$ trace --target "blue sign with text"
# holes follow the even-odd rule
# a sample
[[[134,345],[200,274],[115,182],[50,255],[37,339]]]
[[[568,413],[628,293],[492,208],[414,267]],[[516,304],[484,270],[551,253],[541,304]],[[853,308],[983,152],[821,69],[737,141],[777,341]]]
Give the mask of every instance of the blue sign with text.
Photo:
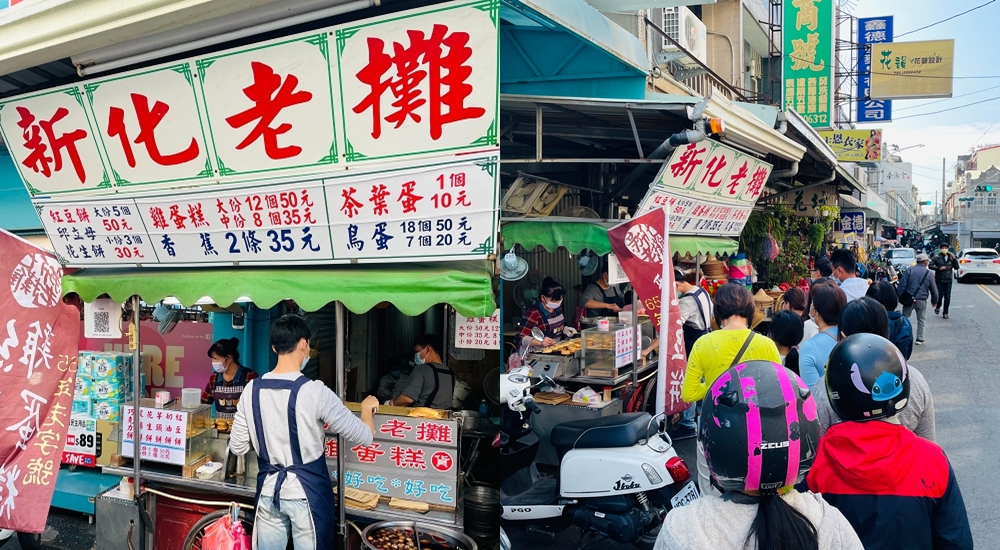
[[[858,112],[857,123],[892,121],[892,102],[888,100],[870,99],[870,76],[873,45],[893,41],[893,16],[883,16],[885,17],[863,18],[859,19],[858,28],[858,42],[860,46],[858,64]]]

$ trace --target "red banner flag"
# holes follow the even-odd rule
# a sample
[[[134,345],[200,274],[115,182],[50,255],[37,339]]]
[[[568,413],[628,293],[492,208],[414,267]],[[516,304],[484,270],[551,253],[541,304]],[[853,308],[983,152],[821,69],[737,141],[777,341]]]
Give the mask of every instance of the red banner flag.
[[[21,532],[40,533],[44,530],[60,464],[71,412],[77,362],[80,313],[76,307],[63,303],[61,299],[62,268],[54,255],[0,229],[0,283],[0,437],[0,527]]]
[[[686,369],[686,357],[683,331],[673,274],[672,255],[669,248],[665,210],[659,208],[610,229],[608,235],[614,252],[633,287],[640,302],[649,315],[654,327],[661,335],[661,350],[667,350],[659,357],[658,393],[664,397],[658,400],[657,410],[671,415],[685,410],[691,405],[681,400],[681,389]],[[665,300],[667,304],[665,318],[668,328],[664,345],[661,328],[662,304]]]

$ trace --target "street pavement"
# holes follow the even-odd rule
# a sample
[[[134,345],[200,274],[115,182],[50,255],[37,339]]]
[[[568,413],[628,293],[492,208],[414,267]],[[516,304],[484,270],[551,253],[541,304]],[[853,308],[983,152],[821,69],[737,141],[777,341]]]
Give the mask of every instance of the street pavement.
[[[1000,284],[958,284],[953,286],[950,320],[946,320],[929,309],[925,334],[926,345],[915,347],[909,363],[917,367],[929,382],[934,400],[936,423],[936,441],[946,452],[955,470],[967,509],[975,542],[981,547],[993,547],[988,541],[1000,541],[1000,516],[996,512],[1000,507],[1000,400],[996,397],[999,378],[995,371],[1000,360],[1000,297]],[[531,549],[560,550],[578,548],[579,530],[571,528],[553,537],[543,534],[529,532],[504,524],[514,550]],[[694,469],[694,439],[676,443],[678,454]],[[618,549],[635,547],[600,540],[591,548]],[[916,314],[910,318],[916,333]]]

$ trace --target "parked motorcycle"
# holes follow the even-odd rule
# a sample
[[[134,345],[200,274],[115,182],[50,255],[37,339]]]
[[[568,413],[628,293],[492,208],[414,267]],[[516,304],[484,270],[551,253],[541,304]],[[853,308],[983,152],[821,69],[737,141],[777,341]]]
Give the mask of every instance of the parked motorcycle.
[[[653,547],[664,517],[670,509],[692,503],[699,495],[687,466],[677,454],[666,431],[668,424],[664,415],[653,416],[644,412],[562,423],[552,429],[550,438],[562,463],[554,477],[540,475],[534,463],[541,441],[530,425],[531,414],[542,413],[530,391],[552,380],[546,379],[532,385],[528,367],[520,367],[501,377],[501,400],[508,406],[501,412],[501,488],[502,520],[539,524],[555,532],[574,524],[586,533],[600,536],[648,550]]]

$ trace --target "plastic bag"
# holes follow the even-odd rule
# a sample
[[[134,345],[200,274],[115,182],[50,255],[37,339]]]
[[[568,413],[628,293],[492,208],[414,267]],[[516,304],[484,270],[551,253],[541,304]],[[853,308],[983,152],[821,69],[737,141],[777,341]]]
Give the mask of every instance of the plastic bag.
[[[251,550],[251,537],[247,535],[241,522],[232,523],[231,514],[227,514],[205,528],[204,535],[202,539],[202,548],[224,550]]]

